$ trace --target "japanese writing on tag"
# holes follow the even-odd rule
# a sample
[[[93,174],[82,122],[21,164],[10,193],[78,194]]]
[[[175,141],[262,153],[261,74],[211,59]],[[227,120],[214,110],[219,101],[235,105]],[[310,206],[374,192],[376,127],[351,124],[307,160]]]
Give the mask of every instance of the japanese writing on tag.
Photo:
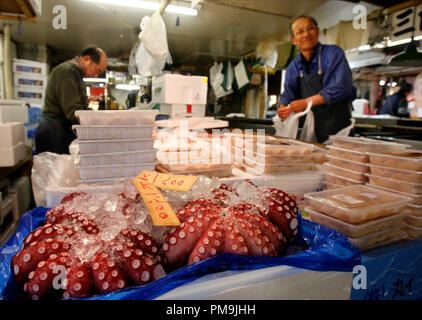
[[[149,183],[154,185],[162,189],[175,191],[188,192],[192,187],[195,183],[198,177],[199,176],[176,175],[172,175],[154,172],[149,171],[144,169],[135,179],[140,182]]]
[[[181,224],[179,220],[170,205],[156,186],[148,182],[141,182],[138,178],[134,178],[132,181],[136,187],[140,194],[149,212],[153,222],[154,226],[178,226]]]

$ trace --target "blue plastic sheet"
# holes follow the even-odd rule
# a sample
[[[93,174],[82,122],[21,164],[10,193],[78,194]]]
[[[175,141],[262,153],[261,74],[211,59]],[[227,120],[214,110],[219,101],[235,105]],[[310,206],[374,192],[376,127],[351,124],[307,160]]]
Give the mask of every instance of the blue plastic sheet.
[[[344,235],[330,228],[302,219],[299,212],[299,232],[296,242],[289,247],[284,257],[257,257],[228,254],[222,254],[195,264],[181,268],[147,285],[135,286],[107,294],[99,294],[85,299],[92,300],[128,300],[153,299],[179,286],[208,274],[230,270],[253,270],[282,265],[287,265],[300,268],[318,271],[343,271],[348,272],[352,271],[354,266],[361,263],[361,254],[359,249],[351,244]],[[24,239],[27,234],[44,223],[45,215],[48,209],[43,207],[38,207],[22,216],[16,233],[4,244],[0,248],[0,299],[24,299],[23,293],[20,287],[15,283],[10,264],[12,258],[20,249]]]

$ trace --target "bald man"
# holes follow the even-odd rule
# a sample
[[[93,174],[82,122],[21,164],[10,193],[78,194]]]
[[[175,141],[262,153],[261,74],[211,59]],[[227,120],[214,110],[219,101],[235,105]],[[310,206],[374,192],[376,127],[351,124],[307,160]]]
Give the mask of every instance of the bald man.
[[[75,116],[75,111],[88,109],[88,101],[86,93],[86,86],[83,80],[84,77],[96,77],[105,72],[107,64],[107,58],[105,53],[101,48],[91,47],[86,49],[78,56],[59,65],[53,69],[49,76],[45,96],[42,117],[36,133],[35,141],[37,154],[45,151],[61,154],[69,154],[69,145],[77,137],[72,130],[72,125],[79,123]]]

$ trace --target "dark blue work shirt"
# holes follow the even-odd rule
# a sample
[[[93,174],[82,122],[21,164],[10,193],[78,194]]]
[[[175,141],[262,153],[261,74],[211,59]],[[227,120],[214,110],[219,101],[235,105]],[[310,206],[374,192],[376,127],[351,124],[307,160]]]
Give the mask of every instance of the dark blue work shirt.
[[[305,98],[300,96],[300,84],[299,86],[300,70],[302,69],[303,75],[318,73],[318,55],[320,46],[322,45],[321,56],[321,69],[323,76],[323,89],[319,92],[325,100],[326,104],[330,104],[342,101],[352,102],[356,97],[356,89],[352,83],[352,73],[342,49],[335,45],[325,45],[318,43],[311,59],[310,63],[304,63],[304,58],[301,54],[293,60],[287,68],[284,86],[284,91],[280,96],[279,103],[287,106],[290,103],[295,100]]]

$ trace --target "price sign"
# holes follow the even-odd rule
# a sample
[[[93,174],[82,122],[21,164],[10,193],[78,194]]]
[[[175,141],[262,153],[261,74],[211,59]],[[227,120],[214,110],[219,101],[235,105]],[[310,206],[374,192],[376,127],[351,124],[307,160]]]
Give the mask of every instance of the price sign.
[[[148,182],[143,182],[136,178],[135,177],[132,181],[136,187],[140,194],[151,216],[154,226],[180,226],[180,222],[170,205],[156,186]]]
[[[192,187],[197,180],[198,176],[175,175],[171,175],[160,173],[152,172],[147,170],[143,170],[134,180],[144,183],[149,183],[153,185],[162,189],[175,191],[188,192]]]

